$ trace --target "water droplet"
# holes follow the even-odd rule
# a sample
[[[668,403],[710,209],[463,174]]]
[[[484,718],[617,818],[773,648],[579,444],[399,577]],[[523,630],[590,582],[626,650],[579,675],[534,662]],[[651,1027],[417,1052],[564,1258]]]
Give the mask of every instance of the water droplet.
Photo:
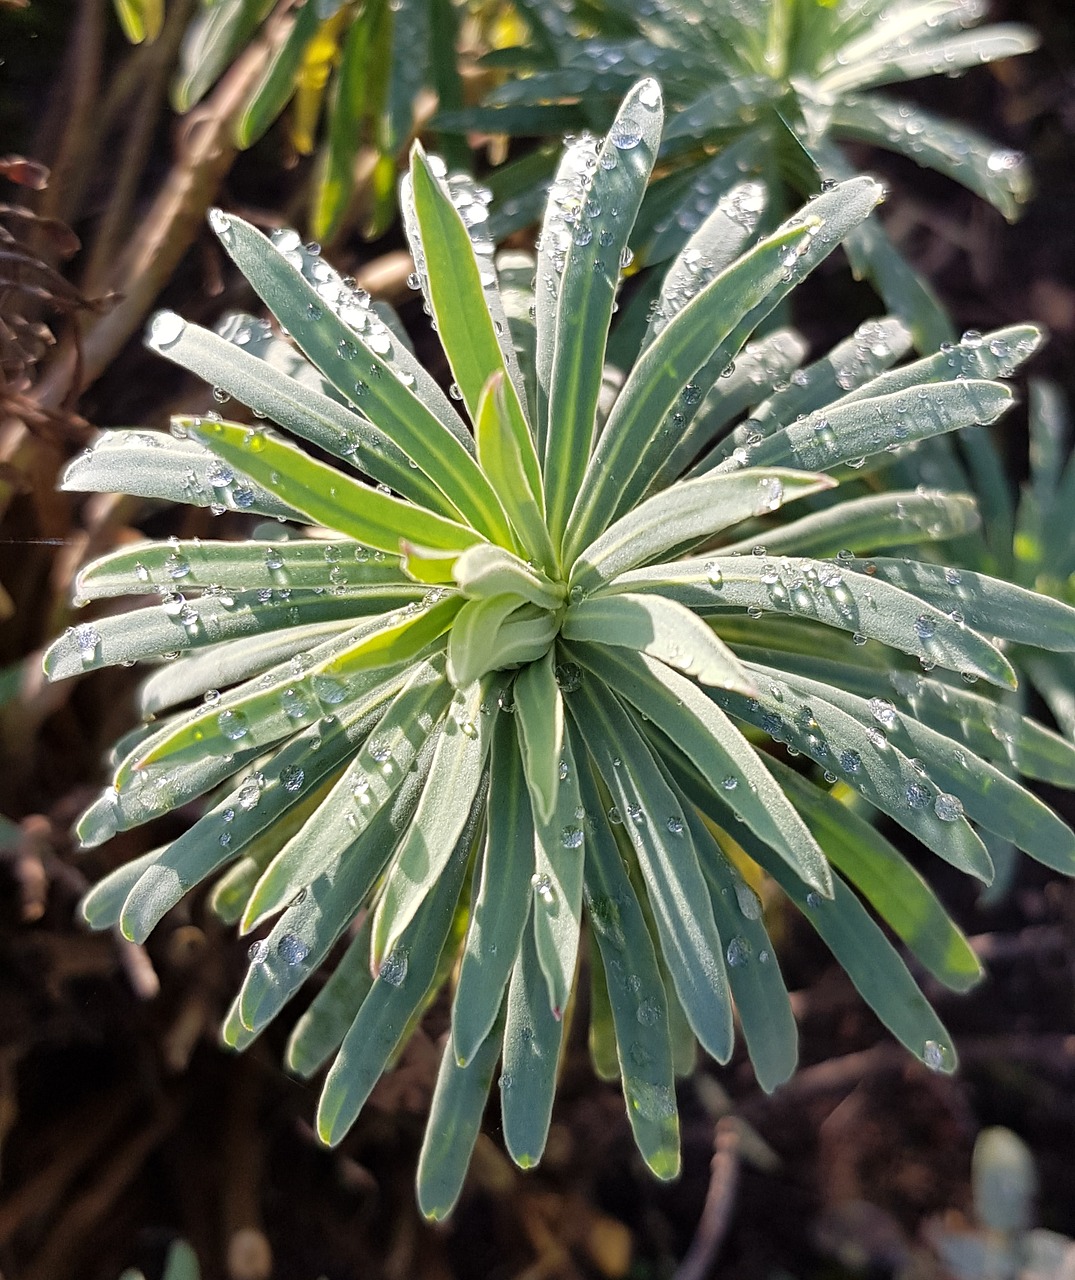
[[[906,785],[905,794],[908,805],[913,809],[920,810],[926,808],[930,801],[930,791],[924,783],[913,779]]]
[[[560,781],[566,781],[569,775],[569,771],[567,763],[565,760],[560,760],[558,767],[558,776]]]
[[[929,640],[934,636],[937,624],[934,618],[925,614],[921,614],[915,619],[914,626],[915,633],[920,640],[925,641]]]
[[[745,918],[751,920],[761,919],[762,911],[762,904],[760,898],[750,886],[742,882],[737,882],[735,886],[735,894],[740,911]]]
[[[648,999],[641,1002],[638,1006],[636,1012],[636,1016],[639,1023],[646,1026],[651,1026],[655,1024],[660,1017],[660,1008],[655,1000]]]
[[[555,899],[555,895],[550,877],[546,874],[535,873],[531,878],[531,884],[535,892],[547,906],[552,904]]]
[[[852,749],[847,749],[840,754],[840,765],[844,772],[854,775],[860,771],[861,767],[861,758],[858,752]]]
[[[738,785],[738,779],[733,775],[726,775],[722,781],[722,788],[726,791],[734,791]]]
[[[607,812],[608,821],[616,826],[623,823],[622,815],[616,805],[611,805]]]
[[[92,624],[80,624],[71,630],[76,647],[83,662],[92,661],[101,642],[101,635],[97,627]]]
[[[267,959],[269,952],[269,942],[265,939],[261,939],[252,943],[248,949],[247,953],[249,961],[253,964],[258,964],[262,963]]]
[[[948,1048],[933,1040],[928,1040],[923,1044],[922,1059],[925,1065],[932,1071],[944,1071],[948,1064],[950,1055]]]
[[[573,693],[581,686],[582,678],[582,670],[575,662],[566,662],[555,666],[554,673],[557,684],[562,693]]]
[[[744,938],[736,936],[729,941],[726,950],[726,957],[728,965],[732,967],[741,967],[747,964],[751,956],[751,949],[748,942]]]
[[[673,815],[668,818],[666,825],[669,832],[674,835],[678,835],[682,834],[684,827],[682,820],[677,816]]]
[[[562,828],[561,835],[561,843],[565,848],[576,849],[582,845],[584,837],[582,829],[576,826],[569,825]]]
[[[229,710],[225,710],[217,716],[217,726],[221,734],[226,738],[233,741],[237,741],[245,737],[249,731],[249,727],[245,717],[242,712]]]
[[[302,787],[305,777],[303,768],[296,766],[287,766],[280,774],[280,782],[284,789],[290,793],[295,793]]]
[[[876,721],[883,726],[890,728],[896,723],[896,712],[892,704],[884,698],[874,697],[869,700],[868,705],[870,712]]]
[[[640,104],[649,109],[656,109],[661,103],[661,94],[659,86],[655,80],[647,79],[641,83],[638,89],[637,97]]]
[[[150,345],[165,350],[179,340],[186,328],[186,323],[177,313],[167,310],[160,310],[150,320],[148,339]]]
[[[806,905],[812,909],[819,909],[823,900],[820,894],[815,891],[812,891],[806,895]]]
[[[310,949],[307,943],[295,934],[289,932],[281,936],[277,944],[277,953],[290,968],[299,965],[308,957]]]
[[[618,150],[631,150],[639,144],[642,138],[642,130],[638,121],[630,115],[622,115],[615,120],[609,133],[609,139]]]
[[[954,822],[962,817],[964,810],[962,802],[952,794],[941,792],[937,796],[934,802],[934,811],[940,820],[947,823]]]
[[[261,788],[263,784],[263,777],[259,774],[253,774],[243,782],[237,794],[237,801],[241,809],[249,811],[257,807],[261,797]]]
[[[407,949],[403,947],[396,947],[382,962],[378,971],[378,978],[390,985],[397,988],[402,986],[407,976],[409,960],[409,954]]]

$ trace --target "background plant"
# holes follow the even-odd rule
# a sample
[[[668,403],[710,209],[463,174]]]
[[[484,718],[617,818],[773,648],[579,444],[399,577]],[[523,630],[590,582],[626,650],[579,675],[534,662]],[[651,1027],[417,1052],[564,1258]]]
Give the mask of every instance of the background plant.
[[[970,819],[1067,873],[1075,866],[1075,836],[1053,812],[991,762],[1068,785],[1075,748],[1052,732],[932,673],[935,667],[1011,688],[1016,677],[997,639],[1065,651],[1075,648],[1075,610],[984,575],[871,553],[968,531],[974,504],[946,493],[901,493],[822,506],[756,540],[778,507],[833,489],[845,464],[1001,414],[1011,394],[1000,382],[1038,343],[1026,325],[883,373],[900,351],[884,323],[772,394],[767,360],[795,342],[780,333],[744,348],[754,329],[878,202],[878,184],[857,178],[827,192],[740,256],[760,213],[757,188],[734,190],[673,260],[639,359],[613,398],[602,360],[623,254],[660,141],[661,92],[651,79],[631,90],[605,139],[580,138],[566,149],[546,212],[532,300],[528,259],[492,257],[483,193],[416,149],[401,199],[417,273],[474,434],[392,324],[288,232],[270,242],[236,216],[214,212],[213,229],[299,350],[247,316],[231,319],[219,336],[161,312],[148,336],[153,348],[336,460],[321,462],[284,435],[211,416],[177,420],[180,438],[110,431],[66,473],[69,490],[113,489],[278,518],[248,542],[153,542],[115,552],[79,574],[83,600],[163,590],[163,603],[73,627],[48,654],[50,676],[181,653],[143,686],[142,709],[156,719],[118,744],[114,781],[78,827],[90,845],[213,790],[214,804],[188,832],[110,875],[86,900],[87,919],[138,941],[198,882],[227,867],[212,902],[249,932],[268,923],[223,1033],[238,1048],[255,1039],[352,924],[350,945],[290,1039],[291,1067],[310,1074],[335,1053],[318,1108],[321,1138],[336,1143],[458,959],[451,1022],[418,1173],[425,1213],[442,1217],[456,1199],[498,1059],[505,1143],[518,1164],[533,1164],[544,1149],[586,902],[591,964],[593,1053],[602,1071],[620,1071],[636,1143],[660,1177],[679,1168],[674,1072],[691,1068],[695,1038],[721,1062],[732,1053],[732,998],[759,1082],[770,1090],[795,1069],[796,1028],[757,898],[740,873],[745,853],[804,911],[884,1023],[932,1069],[952,1070],[954,1047],[899,956],[849,883],[941,983],[963,990],[979,976],[979,963],[933,893],[897,849],[787,758],[807,758],[959,869],[989,881],[992,863]]]
[[[366,235],[381,235],[394,219],[398,163],[434,100],[448,109],[462,104],[457,48],[462,7],[449,0],[376,0],[372,3],[337,0],[277,4],[272,0],[205,0],[186,28],[171,97],[176,110],[185,114],[202,99],[248,43],[265,38],[265,27],[274,12],[284,15],[284,26],[274,35],[272,56],[236,118],[233,135],[240,148],[250,147],[288,109],[288,138],[300,156],[319,152],[311,196],[310,229],[319,240],[338,233],[357,191],[363,206]],[[116,0],[117,12],[131,40],[155,39],[163,24],[164,1]],[[457,165],[466,166],[467,151],[451,138],[446,151]]]
[[[659,264],[677,252],[720,195],[747,176],[761,177],[771,189],[771,222],[783,217],[788,190],[800,198],[854,171],[838,144],[858,141],[896,151],[961,183],[1013,220],[1030,193],[1029,177],[1022,155],[880,89],[937,74],[951,75],[1035,48],[1037,38],[1027,26],[1003,24],[973,29],[986,13],[981,0],[839,0],[771,0],[753,5],[719,0],[705,4],[580,6],[566,13],[550,5],[525,4],[530,41],[488,54],[486,64],[511,72],[509,80],[486,97],[485,107],[442,118],[442,123],[532,137],[554,135],[571,128],[604,127],[627,84],[639,74],[659,74],[674,113],[665,134],[656,177],[635,228],[633,248],[640,263]],[[869,279],[889,309],[909,323],[920,350],[930,351],[954,337],[951,323],[926,282],[914,273],[874,217],[850,233],[844,243],[856,274]],[[499,228],[532,218],[542,190],[540,153],[497,177]],[[641,305],[644,310],[656,290],[656,281]]]

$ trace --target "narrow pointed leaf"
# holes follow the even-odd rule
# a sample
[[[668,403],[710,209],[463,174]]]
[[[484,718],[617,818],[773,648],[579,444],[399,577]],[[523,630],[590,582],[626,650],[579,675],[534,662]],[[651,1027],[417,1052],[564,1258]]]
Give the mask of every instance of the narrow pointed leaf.
[[[588,834],[586,865],[586,908],[599,955],[591,954],[591,966],[601,973],[615,1030],[615,1040],[628,1117],[640,1152],[655,1175],[668,1180],[679,1173],[679,1131],[666,997],[654,949],[637,897],[625,872],[616,842],[603,816],[599,793],[587,765],[580,778],[580,797],[593,822]]]
[[[732,1051],[732,1015],[721,941],[715,926],[706,886],[680,803],[664,781],[630,715],[610,692],[601,689],[597,681],[585,680],[571,697],[570,712],[619,810],[643,872],[663,952],[679,996],[694,1031],[706,1050],[719,1061],[727,1061]]]
[[[638,650],[658,659],[690,676],[702,684],[733,688],[749,695],[753,692],[753,683],[734,655],[706,623],[685,607],[658,595],[636,595],[625,593],[594,598],[571,606],[565,616],[561,633],[565,640],[586,641]]]
[[[546,982],[538,960],[533,927],[526,927],[508,988],[502,1070],[500,1079],[501,1109],[505,1144],[515,1163],[525,1170],[537,1164],[545,1148],[551,1116],[564,1022],[554,1017],[550,1007]]]
[[[796,804],[835,868],[857,888],[878,914],[931,973],[953,991],[966,991],[978,983],[984,974],[979,959],[926,881],[875,827],[831,795],[776,759],[769,765]]]
[[[597,155],[588,182],[578,191],[564,190],[549,203],[560,206],[558,225],[546,227],[544,233],[557,238],[552,270],[562,271],[555,317],[555,336],[548,392],[548,433],[545,441],[544,478],[549,526],[555,546],[559,546],[589,458],[593,440],[607,335],[624,250],[656,155],[663,121],[662,93],[656,80],[646,78],[629,90]]]
[[[462,1189],[467,1168],[478,1134],[502,1045],[503,1023],[501,1018],[464,1067],[455,1060],[450,1039],[445,1045],[434,1091],[418,1165],[417,1180],[418,1203],[424,1217],[439,1222],[451,1213]]]
[[[452,1011],[452,1050],[459,1063],[469,1063],[493,1029],[529,914],[534,867],[534,831],[528,792],[511,717],[502,714],[494,727],[491,751],[490,790],[497,800],[490,807],[477,892],[462,954]]]
[[[335,1147],[354,1122],[373,1087],[397,1049],[413,1015],[422,1006],[434,978],[451,925],[480,816],[480,803],[464,819],[464,828],[443,871],[391,953],[381,961],[377,977],[344,1038],[326,1079],[317,1113],[317,1132],[323,1142]]]
[[[823,853],[781,788],[769,774],[756,751],[718,707],[691,682],[655,660],[620,649],[602,649],[595,646],[577,646],[577,659],[605,680],[685,752],[709,783],[729,793],[745,824],[772,847],[808,885],[825,894],[829,891],[829,868]]]
[[[971,672],[1003,687],[1015,687],[1015,674],[1009,662],[984,636],[918,595],[917,581],[913,593],[870,573],[854,571],[854,561],[847,564],[786,557],[771,561],[764,557],[724,556],[690,559],[624,574],[609,589],[638,594],[657,593],[689,608],[716,613],[723,609],[751,609],[790,615],[879,640],[901,651],[952,670]]]
[[[359,482],[318,461],[270,431],[255,431],[237,424],[200,420],[187,423],[191,435],[204,442],[212,452],[273,492],[284,491],[292,505],[312,521],[385,552],[398,554],[402,540],[437,548],[460,551],[482,540],[479,534],[472,529]]]
[[[583,592],[591,592],[634,567],[656,560],[672,548],[697,543],[744,519],[773,511],[787,502],[833,486],[826,477],[794,471],[762,471],[751,469],[734,475],[704,478],[675,484],[647,500],[614,523],[580,554],[571,571],[571,584]]]
[[[375,980],[369,965],[370,932],[372,925],[372,913],[368,912],[323,986],[296,1024],[288,1042],[285,1056],[288,1069],[306,1078],[312,1076],[339,1047]]]
[[[533,797],[537,816],[544,823],[550,822],[556,810],[560,779],[560,764],[564,741],[564,716],[563,701],[555,678],[553,652],[550,648],[544,658],[527,666],[515,680],[513,692],[516,709],[520,749],[527,782]]]

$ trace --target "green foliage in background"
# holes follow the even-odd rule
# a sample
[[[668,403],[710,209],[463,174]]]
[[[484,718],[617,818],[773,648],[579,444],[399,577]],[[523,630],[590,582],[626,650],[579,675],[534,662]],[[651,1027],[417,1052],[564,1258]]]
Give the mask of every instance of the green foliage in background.
[[[379,236],[395,218],[398,164],[413,136],[423,93],[434,93],[442,106],[455,107],[462,101],[457,54],[459,11],[453,0],[312,0],[291,6],[271,60],[246,101],[235,125],[235,140],[243,149],[254,144],[290,105],[289,132],[292,145],[301,155],[318,151],[309,228],[320,239],[338,232],[348,213],[360,173],[364,233]],[[177,110],[184,113],[197,104],[250,43],[267,35],[270,19],[283,7],[274,0],[203,0],[185,34],[172,99]],[[115,0],[116,10],[131,40],[151,39],[160,32],[164,0]],[[448,153],[463,162],[467,151],[451,152],[458,142],[448,138]],[[361,164],[362,152],[369,153],[369,165]]]
[[[900,366],[910,338],[898,320],[876,321],[809,366],[796,334],[751,337],[803,278],[874,210],[881,188],[862,176],[837,185],[765,235],[759,186],[734,188],[671,261],[636,363],[623,376],[605,366],[606,342],[630,234],[659,148],[664,109],[656,81],[632,87],[604,139],[578,138],[564,151],[544,216],[538,256],[493,252],[485,193],[416,146],[400,198],[417,277],[452,372],[447,395],[415,357],[397,324],[285,231],[270,241],[241,219],[215,210],[212,228],[281,327],[238,315],[213,333],[163,312],[151,323],[149,345],[283,430],[210,417],[177,419],[175,435],[110,430],[66,472],[67,490],[108,490],[264,516],[250,541],[172,541],[125,547],[83,569],[77,585],[84,602],[160,592],[162,600],[70,628],[45,659],[51,678],[164,657],[141,689],[147,723],[116,746],[113,783],[82,818],[78,833],[89,846],[206,795],[205,814],[177,839],[113,872],[85,900],[86,919],[140,941],[194,887],[212,878],[211,906],[256,938],[223,1037],[239,1049],[254,1040],[344,938],[347,946],[292,1033],[287,1062],[305,1076],[330,1063],[316,1122],[323,1141],[338,1143],[438,992],[452,986],[451,1022],[417,1178],[422,1210],[439,1218],[455,1203],[498,1064],[504,1142],[522,1167],[542,1156],[582,947],[592,985],[590,1043],[598,1071],[621,1079],[637,1147],[658,1177],[680,1167],[674,1076],[691,1070],[696,1040],[721,1063],[733,1053],[733,1006],[760,1085],[771,1091],[795,1070],[797,1030],[758,898],[747,879],[759,867],[817,930],[886,1027],[932,1069],[952,1070],[955,1050],[878,917],[926,970],[955,991],[979,979],[978,960],[923,877],[844,797],[889,817],[939,857],[987,883],[993,867],[979,828],[1068,874],[1075,869],[1075,834],[1008,772],[1071,786],[1075,745],[1004,705],[1016,678],[1005,645],[1075,653],[1075,609],[1017,585],[902,553],[972,532],[978,514],[965,495],[915,489],[850,498],[876,470],[944,433],[997,419],[1012,399],[1003,381],[1038,345],[1037,330],[1020,325]]]
[[[605,128],[622,93],[639,75],[659,75],[673,111],[658,160],[657,175],[635,228],[633,246],[640,263],[657,264],[676,254],[722,193],[751,175],[762,178],[772,191],[772,223],[780,219],[786,189],[801,198],[854,171],[838,144],[859,141],[900,153],[961,183],[1014,220],[1030,192],[1024,158],[966,128],[879,89],[928,76],[951,75],[1035,48],[1037,38],[1029,28],[1007,23],[973,29],[986,12],[981,0],[638,0],[560,6],[528,0],[519,5],[532,28],[528,43],[488,54],[486,64],[511,73],[481,108],[441,116],[442,125],[543,138],[586,127]],[[856,273],[869,279],[890,310],[909,322],[920,350],[930,351],[953,337],[949,321],[924,281],[913,272],[874,217],[850,233],[844,243]],[[499,231],[532,220],[547,181],[541,152],[521,160],[497,176]]]

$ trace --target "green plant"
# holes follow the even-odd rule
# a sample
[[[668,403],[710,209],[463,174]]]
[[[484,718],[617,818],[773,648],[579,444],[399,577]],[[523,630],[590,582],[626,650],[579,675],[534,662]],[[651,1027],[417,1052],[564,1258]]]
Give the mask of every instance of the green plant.
[[[172,96],[176,109],[184,113],[194,107],[251,41],[265,37],[270,20],[282,14],[283,25],[270,61],[239,113],[234,129],[235,142],[244,149],[254,144],[290,105],[289,130],[292,145],[301,155],[317,151],[318,121],[326,117],[311,198],[310,227],[315,236],[328,238],[340,230],[355,193],[356,170],[362,169],[363,228],[370,237],[381,234],[394,218],[398,162],[415,132],[423,94],[435,93],[441,105],[452,107],[462,102],[456,51],[459,12],[452,0],[313,0],[280,4],[275,0],[204,0],[186,30]],[[131,40],[154,39],[163,22],[164,0],[115,0],[116,11]],[[460,144],[450,137],[445,144],[450,150]]]
[[[558,136],[563,130],[605,126],[625,88],[640,75],[659,75],[674,113],[666,130],[655,180],[635,228],[633,248],[641,264],[660,263],[675,254],[722,193],[754,174],[770,185],[777,220],[785,184],[800,197],[853,172],[837,143],[861,142],[896,151],[963,184],[1013,220],[1030,193],[1029,175],[1022,156],[916,105],[875,91],[883,86],[966,69],[1034,49],[1037,36],[1027,27],[1006,23],[969,31],[985,14],[982,0],[712,0],[706,3],[579,6],[569,15],[543,2],[522,5],[532,31],[529,43],[487,55],[488,64],[514,73],[487,97],[484,107],[440,117],[446,127],[480,128],[522,136]],[[910,268],[874,217],[849,233],[844,244],[857,275],[868,277],[890,310],[909,322],[921,351],[930,351],[953,337],[950,322],[928,287]],[[501,229],[534,217],[543,192],[540,155],[529,156],[494,179]]]
[[[807,760],[960,869],[988,881],[992,865],[972,820],[1065,872],[1075,869],[1075,835],[997,765],[1070,786],[1075,746],[942,673],[961,672],[1004,690],[1016,682],[1003,642],[1075,650],[1075,609],[983,575],[868,553],[942,539],[975,526],[975,504],[964,496],[915,491],[840,501],[838,483],[865,459],[999,416],[1012,397],[1000,381],[1038,344],[1035,329],[1021,325],[889,371],[908,341],[899,323],[877,322],[773,391],[804,352],[787,332],[747,342],[764,317],[876,206],[881,188],[867,177],[837,185],[746,251],[758,214],[758,189],[741,187],[718,206],[671,265],[640,358],[623,381],[604,368],[623,251],[659,145],[663,106],[656,81],[632,88],[605,139],[578,139],[566,149],[547,209],[536,266],[525,254],[493,255],[483,193],[416,147],[400,197],[419,281],[455,379],[445,396],[394,326],[288,232],[271,242],[239,218],[215,210],[211,226],[292,341],[250,317],[229,318],[219,336],[161,312],[150,325],[149,345],[318,450],[263,427],[209,417],[176,419],[177,439],[145,431],[109,431],[67,470],[64,486],[183,501],[266,516],[250,541],[158,542],[123,548],[83,569],[76,588],[84,601],[161,591],[163,602],[72,627],[45,659],[51,678],[176,654],[142,688],[146,724],[117,746],[114,782],[79,822],[81,840],[93,845],[213,790],[211,807],[183,836],[112,873],[85,900],[86,919],[140,941],[187,891],[224,868],[210,901],[247,933],[269,923],[223,1031],[229,1045],[249,1045],[347,932],[349,946],[291,1035],[288,1065],[308,1076],[334,1055],[317,1113],[320,1137],[337,1143],[434,995],[453,978],[452,1022],[417,1178],[423,1211],[440,1217],[456,1199],[498,1058],[505,1143],[520,1165],[535,1163],[544,1145],[586,908],[594,1060],[603,1074],[621,1074],[636,1142],[652,1170],[667,1178],[679,1168],[674,1072],[691,1070],[695,1038],[720,1062],[733,1052],[732,1000],[760,1083],[771,1090],[795,1069],[796,1027],[757,898],[736,867],[744,849],[818,930],[880,1018],[929,1067],[953,1069],[952,1042],[858,892],[930,973],[957,990],[977,981],[978,960],[925,881],[888,840],[827,790]],[[795,501],[805,513],[777,528],[772,513]]]

